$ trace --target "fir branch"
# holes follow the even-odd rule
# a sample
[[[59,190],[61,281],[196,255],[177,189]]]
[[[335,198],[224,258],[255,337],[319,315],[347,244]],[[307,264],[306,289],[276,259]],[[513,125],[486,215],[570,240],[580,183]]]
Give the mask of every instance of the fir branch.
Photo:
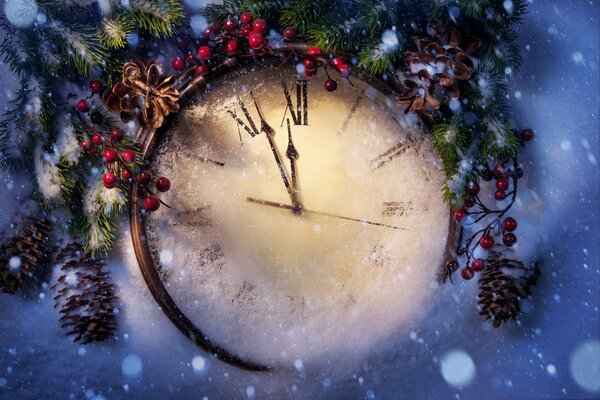
[[[130,20],[129,20],[122,15],[112,19],[104,19],[98,34],[99,34],[100,43],[107,48],[113,49],[124,48],[127,43],[127,35],[134,30],[135,24]]]
[[[125,21],[129,20],[134,22],[138,26],[149,31],[156,36],[173,36],[177,31],[177,27],[181,22],[183,18],[183,8],[180,0],[164,0],[160,1],[140,0],[129,0],[129,10],[120,16]]]

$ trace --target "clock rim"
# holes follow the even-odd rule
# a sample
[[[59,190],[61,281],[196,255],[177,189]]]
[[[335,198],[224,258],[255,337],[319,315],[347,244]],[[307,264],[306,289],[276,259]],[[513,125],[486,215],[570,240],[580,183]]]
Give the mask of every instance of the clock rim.
[[[248,371],[272,371],[272,367],[251,361],[238,356],[213,342],[182,312],[173,299],[160,278],[159,272],[147,241],[146,226],[138,197],[139,185],[135,180],[130,188],[130,209],[129,222],[134,251],[141,273],[154,299],[165,314],[178,329],[182,333],[200,348],[222,361]],[[179,88],[179,98],[180,110],[191,101],[194,95],[202,92],[209,80],[201,75],[194,75],[193,66],[182,73],[175,81],[175,86]],[[171,128],[179,112],[169,116],[164,124],[156,129],[151,126],[145,128],[141,127],[135,135],[141,146],[142,160],[147,161],[151,156],[158,138]],[[452,218],[452,209],[449,205],[448,234],[442,264],[438,270],[438,282],[443,283],[447,276],[445,264],[455,253],[455,248],[462,234],[462,228],[458,229]],[[388,76],[385,80],[380,77],[362,71],[353,74],[356,78],[365,82],[388,96],[398,92],[401,82],[394,76]],[[290,44],[275,50],[276,54],[271,60],[279,58],[284,60],[279,66],[285,66],[286,56],[297,54],[306,54],[310,47],[305,44]],[[234,58],[227,58],[222,64],[214,68],[210,76],[214,79],[235,72],[243,65]],[[426,132],[431,131],[431,123],[425,118],[419,118]],[[258,62],[263,66],[268,64],[269,58]],[[324,57],[317,57],[323,62],[328,62]],[[338,54],[340,56],[353,57],[349,54]]]

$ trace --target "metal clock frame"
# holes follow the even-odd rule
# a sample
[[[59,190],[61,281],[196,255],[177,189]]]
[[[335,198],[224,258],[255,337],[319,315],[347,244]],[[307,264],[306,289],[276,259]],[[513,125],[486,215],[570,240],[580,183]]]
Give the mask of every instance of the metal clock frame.
[[[176,327],[186,336],[198,346],[222,361],[240,368],[251,371],[270,371],[272,367],[241,358],[210,340],[180,309],[169,293],[161,279],[148,243],[144,221],[144,214],[138,200],[139,185],[135,181],[131,188],[130,199],[130,227],[134,250],[142,275],[149,289],[159,306]],[[194,95],[201,92],[209,82],[208,76],[194,75],[193,68],[189,68],[176,79],[175,86],[179,91],[179,104],[184,107]],[[140,144],[144,161],[148,160],[152,155],[154,147],[158,138],[167,132],[177,115],[171,115],[159,129],[147,128],[140,128],[135,137]],[[390,75],[384,79],[364,73],[354,74],[359,79],[378,89],[386,95],[392,95],[398,91],[400,82],[395,76]],[[310,46],[303,44],[291,44],[273,50],[274,55],[264,56],[272,61],[280,61],[281,66],[289,65],[294,56],[306,54]],[[234,72],[248,63],[234,58],[228,58],[223,62],[211,70],[210,78],[218,78]],[[460,233],[452,219],[450,218],[448,236],[444,257],[445,261],[452,255]],[[316,56],[318,60],[326,65],[328,60],[323,56]],[[428,121],[421,119],[426,131],[430,129]],[[352,56],[347,54],[339,54],[347,58]],[[445,267],[441,265],[440,272]]]

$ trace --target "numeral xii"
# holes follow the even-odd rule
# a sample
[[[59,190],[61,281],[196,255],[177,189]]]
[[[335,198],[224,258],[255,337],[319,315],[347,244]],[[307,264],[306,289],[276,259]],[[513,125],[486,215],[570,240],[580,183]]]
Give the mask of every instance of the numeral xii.
[[[285,81],[282,81],[282,85],[287,105],[281,125],[282,127],[288,110],[290,112],[294,125],[308,125],[308,88],[306,80],[296,80],[296,107],[294,107],[291,96]]]

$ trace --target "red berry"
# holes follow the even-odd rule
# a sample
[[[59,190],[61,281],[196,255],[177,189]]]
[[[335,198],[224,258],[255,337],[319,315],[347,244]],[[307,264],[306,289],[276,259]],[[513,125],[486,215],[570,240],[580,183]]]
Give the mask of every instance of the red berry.
[[[173,59],[172,64],[173,68],[178,71],[180,71],[184,69],[185,67],[185,60],[181,57],[177,57]]]
[[[88,102],[86,101],[88,100],[82,99],[78,101],[75,107],[76,107],[77,111],[78,111],[82,113],[86,113],[88,112],[90,108]]]
[[[255,50],[261,49],[264,43],[263,37],[259,34],[258,33],[254,33],[249,36],[248,37],[248,43],[251,48]]]
[[[259,33],[259,34],[263,34],[267,32],[267,22],[261,19],[257,19],[259,20],[254,21],[253,26],[252,24],[253,31]]]
[[[104,175],[103,180],[103,184],[106,188],[111,189],[115,187],[117,183],[118,179],[117,175],[112,172],[108,172]]]
[[[517,241],[517,238],[515,234],[508,232],[510,233],[505,233],[503,236],[503,242],[506,246],[510,247],[514,245]]]
[[[148,183],[151,181],[152,177],[149,171],[143,171],[138,174],[138,182],[143,185]]]
[[[340,57],[334,57],[332,61],[332,65],[337,69],[341,66],[345,64],[345,61]]]
[[[111,132],[111,140],[116,142],[121,140],[123,136],[123,134],[120,128],[116,127],[114,127]]]
[[[494,178],[499,179],[503,177],[504,177],[505,173],[504,167],[500,165],[496,165],[494,168],[493,174]]]
[[[249,26],[244,26],[241,30],[240,32],[243,37],[248,37],[252,32],[252,28]]]
[[[515,219],[511,217],[507,217],[502,223],[502,227],[505,231],[510,232],[511,232],[517,229],[518,224],[516,220]]]
[[[533,139],[534,137],[534,131],[531,129],[525,129],[521,132],[521,136],[524,141],[529,141]]]
[[[94,146],[91,140],[85,140],[80,143],[80,146],[84,151],[89,152]]]
[[[446,264],[446,269],[451,272],[457,271],[459,266],[457,261],[455,260],[449,260]]]
[[[292,27],[288,27],[284,29],[283,34],[284,38],[291,41],[292,40],[296,37],[296,30]]]
[[[143,203],[144,209],[145,209],[150,212],[153,212],[158,210],[160,206],[160,202],[157,196],[152,195],[143,200],[145,201]]]
[[[340,76],[346,78],[350,75],[350,70],[348,65],[344,64],[338,68]]]
[[[205,61],[210,59],[212,55],[212,51],[211,50],[208,46],[201,46],[198,50],[198,55],[202,60],[206,60]]]
[[[193,52],[188,52],[185,58],[188,63],[193,64],[194,64],[196,60],[195,56]]]
[[[312,56],[316,56],[321,54],[321,51],[319,47],[311,47],[307,52],[307,54]]]
[[[101,145],[103,142],[103,140],[102,136],[98,135],[99,134],[94,134],[92,137],[92,142],[96,145]]]
[[[494,244],[494,238],[488,235],[486,235],[482,237],[479,242],[481,247],[486,250],[492,248]]]
[[[310,71],[316,70],[317,66],[317,64],[315,60],[310,58],[308,58],[303,61],[303,63],[304,67],[308,70],[312,70]]]
[[[223,27],[223,29],[228,32],[231,32],[236,29],[237,25],[238,25],[237,21],[233,18],[229,18],[224,22]]]
[[[227,55],[231,56],[236,54],[238,51],[238,44],[237,40],[231,40],[227,42],[226,47],[226,51]]]
[[[156,180],[155,185],[157,189],[161,192],[166,192],[170,189],[171,185],[171,183],[169,179],[165,177],[161,177]]]
[[[248,12],[245,12],[240,15],[240,21],[244,24],[249,24],[251,23],[253,19],[253,15],[252,14]]]
[[[329,79],[324,83],[324,87],[327,91],[332,92],[336,90],[337,88],[337,83],[335,80]]]
[[[465,208],[469,208],[473,207],[476,203],[476,200],[474,196],[468,195],[463,200],[463,205]]]
[[[127,169],[123,169],[121,172],[121,177],[126,180],[130,179],[132,176],[132,175],[131,171]]]
[[[107,149],[103,152],[103,158],[106,163],[112,163],[116,161],[118,157],[118,156],[117,152],[113,149],[109,149],[111,148]]]
[[[456,222],[460,223],[468,214],[468,212],[464,209],[461,208],[455,211],[453,216]]]
[[[462,278],[466,280],[471,280],[474,276],[474,272],[472,268],[467,266],[462,268],[461,273]]]
[[[306,69],[304,71],[304,76],[307,78],[309,78],[316,75],[317,73],[317,69],[312,70]]]
[[[502,190],[504,191],[508,189],[509,185],[509,180],[506,178],[499,178],[496,182],[496,187],[498,190]]]
[[[478,272],[483,270],[485,266],[485,261],[482,259],[474,259],[472,262],[472,266],[473,270]]]
[[[505,199],[506,197],[506,192],[502,190],[497,190],[494,195],[494,197],[497,201],[501,201]]]
[[[205,64],[200,64],[202,65],[198,65],[195,69],[195,73],[199,75],[206,75],[209,71],[209,67]]]
[[[122,158],[124,162],[129,164],[133,163],[136,157],[135,153],[133,151],[129,150],[126,150],[122,152]]]
[[[101,112],[97,111],[95,111],[91,113],[90,117],[90,121],[94,124],[98,125],[102,123],[104,118],[104,117]]]
[[[91,93],[97,94],[101,92],[103,87],[102,83],[98,80],[91,80],[89,84],[90,90],[93,92]]]
[[[475,196],[479,193],[480,189],[480,187],[478,183],[476,182],[469,182],[469,183],[466,188],[466,192],[471,195]]]
[[[205,37],[209,37],[213,35],[215,31],[215,29],[212,25],[210,26],[209,26],[205,29],[204,34]]]

